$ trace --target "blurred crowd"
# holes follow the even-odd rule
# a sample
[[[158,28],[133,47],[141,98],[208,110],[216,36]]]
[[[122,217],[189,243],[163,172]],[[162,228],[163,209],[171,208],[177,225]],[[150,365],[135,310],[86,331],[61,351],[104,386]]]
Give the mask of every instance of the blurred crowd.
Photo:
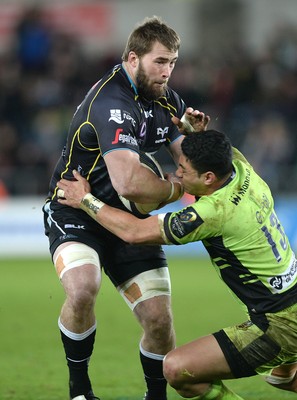
[[[46,195],[52,170],[61,152],[73,113],[89,89],[109,67],[121,62],[121,54],[88,57],[76,39],[48,28],[36,10],[29,10],[16,27],[12,44],[0,57],[0,196],[10,195],[15,196]],[[208,113],[212,119],[210,127],[224,131],[229,135],[234,145],[244,152],[255,168],[269,184],[274,193],[294,193],[297,183],[297,28],[286,27],[271,38],[261,55],[255,56],[242,46],[228,54],[209,55],[202,49],[197,49],[192,59],[181,57],[178,61],[169,85],[180,93],[187,104]]]

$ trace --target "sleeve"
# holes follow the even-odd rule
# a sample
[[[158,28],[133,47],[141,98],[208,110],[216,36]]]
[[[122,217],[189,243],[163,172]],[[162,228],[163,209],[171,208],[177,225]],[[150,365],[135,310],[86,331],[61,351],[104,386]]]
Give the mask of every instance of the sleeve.
[[[139,148],[136,136],[136,131],[140,129],[141,119],[140,113],[136,104],[132,104],[132,99],[131,99],[123,93],[119,93],[115,96],[104,93],[104,97],[98,97],[93,103],[90,118],[96,132],[102,155],[114,150],[121,149],[127,149],[139,152]]]
[[[212,237],[220,235],[220,215],[216,210],[212,203],[207,198],[204,202],[202,197],[199,201],[202,204],[195,203],[179,211],[170,213],[162,214],[158,216],[161,235],[166,244],[171,244],[180,245],[202,240]]]
[[[170,117],[175,116],[181,119],[181,118],[185,112],[186,108],[187,108],[185,103],[183,100],[175,91],[171,90],[170,93],[168,102],[168,106],[170,111]],[[166,145],[168,146],[184,135],[179,131],[177,126],[172,122],[171,123],[170,127],[170,131]]]

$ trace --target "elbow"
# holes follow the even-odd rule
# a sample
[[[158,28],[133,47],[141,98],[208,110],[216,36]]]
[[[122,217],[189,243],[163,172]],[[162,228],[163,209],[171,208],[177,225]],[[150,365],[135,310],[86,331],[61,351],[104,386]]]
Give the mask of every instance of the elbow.
[[[113,186],[114,188],[118,194],[119,195],[124,197],[130,200],[131,199],[132,199],[137,195],[139,191],[131,182],[127,183],[121,182],[116,182],[118,183],[113,183]]]
[[[121,237],[122,240],[132,245],[144,244],[145,242],[145,240],[143,236],[140,232],[135,229],[126,229],[126,230],[122,232]]]
[[[140,244],[142,243],[137,236],[137,234],[126,232],[122,235],[122,240],[132,245]]]
[[[115,188],[115,189],[119,195],[131,201],[137,201],[137,200],[139,196],[139,190],[130,186],[121,186],[123,187]]]

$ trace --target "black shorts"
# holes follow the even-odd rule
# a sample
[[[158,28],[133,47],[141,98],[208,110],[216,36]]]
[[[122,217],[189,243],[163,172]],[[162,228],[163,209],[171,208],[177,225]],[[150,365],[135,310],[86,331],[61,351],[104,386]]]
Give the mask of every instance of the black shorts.
[[[123,241],[108,231],[96,222],[83,211],[58,204],[58,203],[49,201],[43,206],[45,234],[49,239],[50,252],[52,256],[59,245],[66,242],[71,241],[83,243],[94,249],[98,254],[101,265],[115,286],[117,286],[136,275],[145,271],[157,268],[167,267],[167,263],[164,251],[160,245],[132,245]]]

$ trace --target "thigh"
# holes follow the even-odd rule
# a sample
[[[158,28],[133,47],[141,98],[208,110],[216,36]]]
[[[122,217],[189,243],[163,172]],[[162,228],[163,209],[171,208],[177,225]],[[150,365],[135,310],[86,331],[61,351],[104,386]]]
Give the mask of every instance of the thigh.
[[[147,271],[154,270],[167,267],[167,263],[165,254],[161,246],[157,245],[131,245],[114,236],[108,245],[108,249],[105,249],[102,261],[105,273],[107,274],[116,287],[123,284],[132,278]]]
[[[53,255],[53,261],[58,275],[67,295],[74,293],[75,296],[80,292],[85,291],[87,295],[95,296],[98,292],[101,284],[101,271],[99,258],[97,252],[89,246],[79,242],[66,242],[59,245]]]
[[[171,284],[169,271],[167,267],[161,268],[154,268],[136,275],[126,281],[116,288],[132,311],[135,309],[136,316],[140,318],[142,315],[151,314],[155,315],[160,314],[160,310],[164,308],[170,309]],[[156,302],[157,306],[153,306]],[[141,306],[137,305],[141,304]]]
[[[227,379],[233,377],[232,373],[219,344],[213,335],[208,335],[181,346],[172,351],[167,354],[165,359],[164,368],[168,368],[168,365],[173,365],[181,380],[184,380],[189,383],[192,381],[197,384],[197,381],[204,382],[209,382],[218,379]]]
[[[235,377],[239,378],[256,374],[265,375],[271,374],[272,370],[282,365],[296,363],[297,361],[297,306],[295,304],[279,312],[264,315],[263,318],[267,321],[267,326],[264,330],[252,322],[248,321],[240,325],[232,326],[215,333],[214,335],[218,341],[233,372]],[[264,322],[261,326],[265,326]]]
[[[258,373],[258,369],[272,360],[279,354],[281,347],[276,341],[251,321],[247,321],[239,325],[237,325],[228,327],[214,334],[230,366],[230,368],[235,378],[245,377],[255,375]]]

